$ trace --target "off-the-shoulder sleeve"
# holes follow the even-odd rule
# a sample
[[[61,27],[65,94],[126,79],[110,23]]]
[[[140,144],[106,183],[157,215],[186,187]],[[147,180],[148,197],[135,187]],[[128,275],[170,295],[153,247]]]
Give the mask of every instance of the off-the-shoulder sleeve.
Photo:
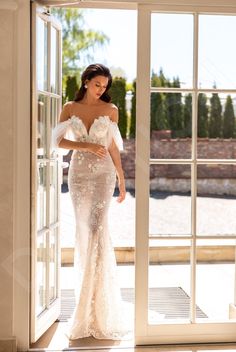
[[[109,125],[108,132],[108,148],[112,142],[112,138],[113,139],[117,146],[120,151],[122,151],[124,150],[123,146],[123,142],[121,134],[118,126],[116,122],[112,121],[111,121]]]
[[[68,154],[69,150],[70,149],[59,148],[59,144],[62,139],[65,138],[70,140],[74,140],[73,134],[71,130],[71,121],[69,118],[68,120],[61,122],[60,122],[56,125],[52,131],[51,142],[51,147],[52,151],[57,151],[59,154],[64,155]]]

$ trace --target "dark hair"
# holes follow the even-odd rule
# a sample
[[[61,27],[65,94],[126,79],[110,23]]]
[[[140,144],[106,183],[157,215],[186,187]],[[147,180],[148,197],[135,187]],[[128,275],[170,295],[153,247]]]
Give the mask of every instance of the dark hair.
[[[86,92],[86,90],[85,85],[87,80],[91,80],[93,78],[97,76],[103,76],[108,78],[108,83],[105,91],[100,98],[102,101],[109,102],[111,101],[111,97],[107,93],[112,83],[112,77],[110,72],[108,68],[105,66],[101,64],[90,64],[85,70],[82,74],[81,79],[81,86],[77,92],[76,91],[74,101],[78,101],[82,100]]]

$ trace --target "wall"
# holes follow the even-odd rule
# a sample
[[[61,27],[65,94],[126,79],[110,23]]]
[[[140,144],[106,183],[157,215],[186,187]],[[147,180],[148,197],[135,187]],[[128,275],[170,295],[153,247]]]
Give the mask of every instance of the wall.
[[[0,64],[0,129],[1,133],[0,146],[0,264],[0,351],[15,351],[17,339],[19,349],[28,347],[21,341],[27,341],[29,332],[28,324],[29,318],[29,248],[30,234],[29,230],[30,220],[30,130],[30,30],[29,22],[30,16],[30,0],[7,1],[1,0],[0,5],[0,45],[1,49]]]
[[[221,194],[236,195],[236,165],[219,165],[210,164],[198,166],[198,194]],[[189,165],[167,165],[152,165],[150,169],[150,187],[152,190],[176,192],[189,192],[191,189],[191,170]],[[164,139],[159,139],[154,136],[151,139],[151,145],[150,158],[166,159],[191,159],[191,139],[172,139],[168,138]],[[213,139],[203,138],[198,140],[198,158],[205,159],[236,159],[236,139]],[[135,182],[135,139],[124,140],[124,151],[121,153],[122,163],[125,175],[127,188],[134,188]],[[68,169],[64,169],[64,178],[66,182]],[[70,162],[70,154],[63,160]]]

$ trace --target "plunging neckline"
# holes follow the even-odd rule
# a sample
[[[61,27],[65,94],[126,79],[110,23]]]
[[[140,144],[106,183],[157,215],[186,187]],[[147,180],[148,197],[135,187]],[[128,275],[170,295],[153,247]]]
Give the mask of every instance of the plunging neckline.
[[[79,116],[73,115],[72,114],[71,118],[75,118],[79,120],[81,123],[83,127],[86,132],[86,135],[89,136],[90,134],[90,132],[95,122],[99,120],[100,118],[104,118],[104,117],[109,119],[112,122],[109,117],[108,115],[101,115],[94,119],[88,130],[87,129],[83,121]]]

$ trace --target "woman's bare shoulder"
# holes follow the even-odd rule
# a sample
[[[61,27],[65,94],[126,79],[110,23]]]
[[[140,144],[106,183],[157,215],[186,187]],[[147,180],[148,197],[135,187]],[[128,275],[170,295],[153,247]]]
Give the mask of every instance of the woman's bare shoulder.
[[[111,103],[107,103],[109,104],[109,116],[111,120],[111,121],[116,122],[118,122],[119,115],[118,112],[118,108],[115,104]]]
[[[63,105],[62,110],[60,116],[60,122],[63,122],[67,120],[71,117],[72,111],[73,106],[75,102],[73,101],[69,101],[67,102]]]

